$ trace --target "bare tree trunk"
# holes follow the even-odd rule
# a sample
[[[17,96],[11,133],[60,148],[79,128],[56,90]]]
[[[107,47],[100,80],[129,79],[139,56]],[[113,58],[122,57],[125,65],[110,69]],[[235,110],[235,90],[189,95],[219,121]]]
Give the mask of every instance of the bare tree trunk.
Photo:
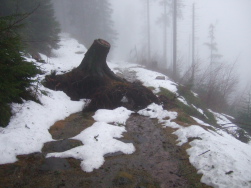
[[[147,54],[148,60],[146,61],[150,62],[151,60],[151,47],[150,32],[150,4],[149,0],[147,0],[147,35],[148,43],[147,45],[148,49]]]
[[[164,0],[164,6],[163,4],[164,8],[164,31],[163,35],[164,34],[163,38],[164,38],[163,42],[164,41],[163,47],[164,45],[163,50],[163,55],[164,67],[167,67],[167,2],[168,1]]]
[[[177,80],[177,0],[173,0],[173,79],[176,80]]]
[[[192,13],[193,11],[192,18],[192,74],[191,81],[191,85],[192,87],[194,83],[195,71],[195,4],[193,4],[193,6]]]

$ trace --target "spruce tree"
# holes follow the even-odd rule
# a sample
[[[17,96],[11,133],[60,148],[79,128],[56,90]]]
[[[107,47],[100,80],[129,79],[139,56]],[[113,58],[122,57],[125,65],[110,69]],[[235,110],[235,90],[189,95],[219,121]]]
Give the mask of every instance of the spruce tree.
[[[209,30],[209,42],[206,42],[205,44],[208,48],[210,51],[210,57],[209,55],[210,61],[210,65],[211,67],[214,66],[215,62],[216,64],[218,59],[219,60],[222,56],[222,55],[218,53],[217,43],[215,39],[215,25],[211,24],[210,23]]]
[[[35,54],[39,52],[48,55],[50,55],[51,50],[58,47],[59,35],[60,30],[59,26],[54,15],[53,4],[52,6],[51,0],[2,0],[3,7],[0,8],[1,13],[0,16],[19,15],[30,14],[27,18],[22,21],[22,25],[26,26],[19,30],[18,31],[22,38],[22,41],[26,43],[27,49],[29,53]]]
[[[15,25],[17,16],[9,16],[7,17],[0,17],[0,126],[5,126],[8,124],[11,113],[9,103],[14,102],[22,102],[22,99],[29,99],[31,95],[29,88],[35,80],[31,79],[39,72],[38,68],[31,62],[27,62],[23,56],[24,47],[21,44],[21,39],[16,30],[19,26]]]

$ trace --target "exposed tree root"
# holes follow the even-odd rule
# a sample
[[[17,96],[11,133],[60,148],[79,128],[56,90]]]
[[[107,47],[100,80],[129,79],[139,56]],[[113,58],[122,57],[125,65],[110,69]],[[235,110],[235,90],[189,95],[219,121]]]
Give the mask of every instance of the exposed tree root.
[[[124,79],[120,78],[111,71],[107,65],[106,58],[110,48],[110,44],[102,39],[97,39],[99,40],[95,40],[93,44],[87,52],[84,58],[79,66],[71,71],[65,74],[61,75],[52,74],[46,77],[44,85],[50,89],[63,91],[74,100],[78,100],[83,98],[87,98],[91,99],[89,106],[84,109],[90,111],[95,110],[101,108],[113,109],[119,106],[124,106],[131,110],[135,110],[144,108],[153,102],[158,103],[157,97],[153,94],[151,90],[145,87],[139,83],[130,83]]]

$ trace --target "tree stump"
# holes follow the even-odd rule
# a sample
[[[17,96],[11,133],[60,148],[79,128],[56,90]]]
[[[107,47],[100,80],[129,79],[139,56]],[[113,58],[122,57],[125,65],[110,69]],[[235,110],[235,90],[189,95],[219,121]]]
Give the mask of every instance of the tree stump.
[[[139,83],[131,83],[122,78],[119,77],[112,72],[108,66],[106,60],[108,54],[110,49],[110,45],[107,41],[100,39],[96,39],[86,53],[82,61],[78,67],[67,73],[61,75],[57,75],[54,73],[50,75],[45,77],[45,86],[51,89],[64,91],[72,100],[78,100],[83,98],[87,98],[91,99],[91,103],[89,105],[85,110],[95,110],[101,108],[105,108],[112,109],[120,106],[124,106],[132,110],[144,108],[153,102],[158,103],[157,97],[153,94],[151,90],[145,87]]]

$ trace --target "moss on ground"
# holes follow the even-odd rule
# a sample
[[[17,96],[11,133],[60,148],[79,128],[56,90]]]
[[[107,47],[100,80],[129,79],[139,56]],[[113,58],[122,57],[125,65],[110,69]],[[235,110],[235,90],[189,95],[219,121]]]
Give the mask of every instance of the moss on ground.
[[[179,171],[177,175],[180,176],[182,176],[186,178],[188,182],[188,188],[210,188],[210,186],[208,186],[200,182],[202,175],[197,173],[197,171],[193,165],[189,162],[189,157],[186,151],[188,149],[191,147],[189,143],[190,142],[187,143],[182,145],[179,149],[172,153],[172,155],[176,155],[176,157],[179,161]],[[165,127],[167,128],[164,128],[164,132],[166,133],[168,137],[170,142],[176,147],[178,137],[176,135],[172,134],[175,130],[175,129],[169,127]]]
[[[164,107],[166,106],[167,109],[171,109],[167,107],[169,106],[168,105],[172,106],[173,109],[177,111],[178,110],[183,112],[190,116],[192,116],[202,120],[203,121],[209,124],[214,125],[216,126],[217,124],[213,114],[208,110],[198,97],[194,96],[194,94],[189,90],[183,86],[178,86],[178,91],[176,92],[180,95],[178,97],[177,94],[176,94],[172,92],[167,89],[161,87],[159,92],[158,95],[167,97],[167,103]],[[178,117],[179,119],[177,120],[180,120],[184,122],[191,122],[191,120],[189,120],[187,116],[181,115],[183,116]],[[185,104],[179,100],[177,99],[180,96],[184,97],[184,98],[188,104],[188,105]],[[195,107],[199,108],[203,110],[204,114],[201,114]]]

